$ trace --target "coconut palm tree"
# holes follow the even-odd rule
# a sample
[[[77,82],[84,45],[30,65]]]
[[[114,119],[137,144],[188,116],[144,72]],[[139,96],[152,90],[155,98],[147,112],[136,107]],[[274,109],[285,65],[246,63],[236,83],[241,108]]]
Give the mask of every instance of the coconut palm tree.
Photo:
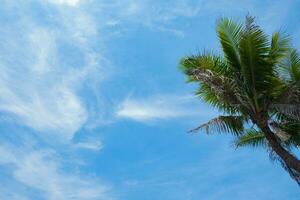
[[[273,158],[279,160],[284,167],[297,182],[300,183],[300,160],[292,153],[292,149],[300,147],[300,108],[298,103],[300,103],[300,57],[296,49],[292,48],[289,37],[280,32],[276,32],[269,38],[256,23],[253,17],[247,16],[244,23],[239,23],[227,18],[221,18],[217,24],[217,32],[221,45],[223,54],[219,55],[209,52],[205,52],[195,55],[184,57],[181,61],[181,67],[183,71],[187,76],[189,82],[195,82],[199,84],[199,88],[195,94],[200,97],[206,102],[224,113],[224,116],[219,116],[191,131],[194,132],[204,129],[207,133],[214,132],[225,132],[233,134],[235,138],[235,143],[237,147],[248,146],[262,146],[268,149]]]

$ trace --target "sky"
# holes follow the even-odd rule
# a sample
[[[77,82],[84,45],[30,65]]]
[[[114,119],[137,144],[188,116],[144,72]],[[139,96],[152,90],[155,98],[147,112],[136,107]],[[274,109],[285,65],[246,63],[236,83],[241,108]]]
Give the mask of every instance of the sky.
[[[0,184],[0,200],[203,200],[229,200],[233,199],[246,200],[279,200],[283,199],[298,200],[300,195],[299,187],[294,183],[280,165],[270,161],[267,150],[250,148],[234,149],[231,136],[214,134],[209,136],[202,133],[191,135],[187,131],[220,114],[193,95],[197,86],[187,84],[184,76],[178,68],[179,58],[206,50],[221,51],[215,31],[216,21],[223,16],[242,21],[247,13],[255,16],[258,24],[269,34],[273,31],[281,30],[291,35],[296,48],[300,47],[299,1],[260,0],[163,0],[118,0],[0,0]]]

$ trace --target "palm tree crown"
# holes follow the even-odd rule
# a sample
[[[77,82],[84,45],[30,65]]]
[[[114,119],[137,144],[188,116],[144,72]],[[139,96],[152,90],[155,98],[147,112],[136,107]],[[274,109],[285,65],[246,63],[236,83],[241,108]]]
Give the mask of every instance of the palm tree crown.
[[[291,147],[298,148],[300,144],[300,110],[298,104],[300,101],[300,57],[296,49],[292,48],[289,37],[279,32],[275,32],[271,37],[267,36],[260,27],[256,25],[253,17],[247,16],[245,23],[237,23],[227,18],[223,18],[218,22],[217,29],[217,33],[222,47],[223,55],[216,55],[212,53],[205,52],[198,55],[187,56],[181,60],[181,67],[183,71],[187,76],[189,82],[194,82],[199,83],[199,88],[196,93],[199,96],[206,102],[217,108],[227,115],[215,118],[193,130],[193,132],[204,129],[208,132],[214,131],[231,133],[236,137],[235,143],[238,148],[246,145],[267,147],[272,153],[283,165],[295,180],[299,183],[300,167],[300,162],[290,151]]]

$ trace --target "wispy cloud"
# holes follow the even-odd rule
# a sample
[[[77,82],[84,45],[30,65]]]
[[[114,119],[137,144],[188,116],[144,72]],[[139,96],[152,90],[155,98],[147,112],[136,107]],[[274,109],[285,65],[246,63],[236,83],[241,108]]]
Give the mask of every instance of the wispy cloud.
[[[100,151],[103,147],[103,146],[102,142],[100,138],[90,138],[92,137],[83,139],[80,141],[74,144],[73,143],[73,147],[77,148],[78,149],[84,149],[94,151]]]
[[[79,174],[67,172],[62,168],[59,156],[51,150],[32,150],[21,148],[14,148],[14,150],[6,146],[0,146],[0,165],[8,165],[10,166],[9,170],[15,181],[31,189],[37,190],[45,199],[54,200],[92,200],[111,199],[109,193],[109,188],[105,186],[96,179],[94,178],[84,178]],[[25,200],[27,196],[30,199],[34,198],[34,194],[29,191],[16,191],[13,187],[5,191],[6,194],[10,193],[14,190],[14,193],[18,195],[22,195]],[[20,199],[16,197],[13,199]],[[0,191],[3,191],[2,187]]]
[[[75,143],[75,147],[83,149],[93,150],[94,151],[98,151],[102,149],[102,142],[100,141],[96,141],[94,142],[91,141],[87,142],[80,142],[76,144]]]
[[[121,118],[126,118],[138,121],[144,122],[161,119],[165,120],[183,117],[196,116],[206,116],[213,115],[217,112],[207,109],[207,107],[203,107],[199,109],[199,105],[195,104],[195,98],[191,96],[165,95],[159,95],[147,98],[127,98],[117,107],[116,115]]]
[[[184,28],[177,24],[178,20],[193,18],[205,21],[206,17],[213,18],[217,18],[225,15],[229,17],[242,17],[248,13],[259,18],[262,22],[262,23],[269,31],[282,25],[282,22],[285,18],[291,5],[291,1],[281,2],[255,2],[248,0],[242,1],[234,0],[230,1],[224,0],[209,1],[203,0],[199,1],[187,0],[173,0],[171,1],[167,0],[162,2],[158,1],[141,1],[125,0],[123,1],[119,1],[109,4],[104,4],[104,8],[106,6],[118,11],[112,15],[114,19],[117,19],[119,25],[126,24],[138,24],[151,29],[163,32],[168,32],[179,37],[184,37],[185,33]]]
[[[104,23],[98,22],[100,27],[106,27],[114,28],[118,27],[118,32],[125,32],[129,30],[131,26],[136,26],[136,25],[161,32],[166,32],[174,35],[180,37],[184,37],[184,31],[180,28],[176,26],[173,22],[180,18],[190,18],[198,15],[201,7],[199,2],[195,2],[190,0],[186,1],[178,0],[168,0],[163,2],[142,0],[141,1],[129,0],[125,0],[121,1],[98,1],[94,8],[90,10],[103,19]],[[108,32],[107,34],[113,34]]]
[[[21,129],[20,133],[14,130],[12,140],[3,133],[0,147],[0,167],[5,173],[1,174],[1,184],[9,186],[0,188],[0,199],[24,200],[29,199],[70,200],[82,199],[93,200],[110,199],[109,187],[94,177],[90,177],[88,173],[81,174],[79,167],[75,163],[83,163],[80,159],[70,155],[77,149],[86,149],[90,151],[99,151],[102,147],[101,140],[90,138],[74,143],[72,139],[78,130],[82,128],[89,118],[89,109],[84,96],[80,95],[83,87],[87,89],[89,84],[102,81],[102,74],[100,76],[102,55],[94,51],[91,45],[98,33],[93,17],[78,6],[84,1],[76,0],[23,1],[4,1],[0,8],[1,12],[0,22],[2,26],[0,44],[0,112],[5,116],[9,116],[9,120],[17,124],[15,128],[26,126],[28,131]],[[14,18],[14,20],[7,20],[7,16]],[[39,19],[35,16],[38,12]]]
[[[12,22],[1,21],[3,28],[1,31],[0,50],[1,54],[0,67],[0,111],[13,114],[18,122],[41,132],[49,132],[54,133],[62,139],[71,139],[76,131],[85,123],[88,118],[88,113],[82,100],[78,93],[85,81],[92,78],[101,79],[101,76],[96,77],[100,69],[98,61],[101,56],[90,49],[88,39],[92,40],[97,34],[96,27],[91,16],[80,10],[65,11],[58,8],[52,8],[57,10],[58,18],[53,18],[50,24],[38,25],[36,18],[25,18]],[[66,48],[72,45],[72,49],[67,49],[67,53],[74,53],[77,57],[76,63],[67,60],[75,58],[66,55]],[[26,5],[20,1],[20,12],[27,14]],[[78,3],[80,1],[54,1],[60,3],[66,2],[72,4]]]
[[[79,4],[82,0],[48,0],[48,2],[53,3],[59,5],[63,5],[74,6],[78,6]]]

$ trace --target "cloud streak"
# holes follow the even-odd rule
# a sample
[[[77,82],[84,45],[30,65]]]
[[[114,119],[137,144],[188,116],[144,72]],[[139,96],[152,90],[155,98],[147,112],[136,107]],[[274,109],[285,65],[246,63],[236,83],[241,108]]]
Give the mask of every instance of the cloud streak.
[[[82,0],[48,0],[48,2],[59,5],[75,6],[78,6],[79,4]]]
[[[201,116],[207,116],[216,114],[217,112],[208,109],[204,107],[199,108],[196,103],[195,98],[191,96],[165,95],[158,95],[153,97],[145,98],[127,98],[122,102],[119,105],[116,112],[116,116],[120,118],[125,118],[133,120],[142,122],[146,122],[156,120],[167,120],[174,119],[182,117]],[[197,107],[197,109],[194,108]]]
[[[0,50],[1,55],[0,66],[0,111],[13,115],[18,122],[40,132],[50,132],[57,135],[63,140],[70,140],[74,135],[77,130],[81,128],[88,118],[88,112],[81,97],[77,94],[86,80],[91,81],[96,78],[98,82],[101,76],[95,77],[100,71],[99,62],[100,55],[99,55],[90,50],[87,38],[92,39],[97,33],[96,29],[91,16],[79,10],[70,11],[56,10],[61,18],[49,24],[43,25],[38,25],[35,18],[24,18],[19,21],[11,22],[1,21],[3,28],[1,31]],[[72,45],[72,49],[66,51],[73,53],[78,57],[76,63],[68,62],[69,56],[63,56],[66,52],[65,48]],[[64,2],[74,4],[80,1],[54,1],[60,4]],[[26,9],[19,11],[28,14]],[[21,7],[23,3],[19,2]]]
[[[61,167],[61,163],[59,160],[59,156],[51,150],[42,150],[34,151],[22,148],[16,148],[12,151],[10,147],[0,145],[0,165],[9,165],[10,169],[15,181],[25,186],[38,191],[45,199],[54,200],[92,200],[111,199],[109,193],[109,188],[106,187],[96,179],[90,178],[84,178],[80,175],[75,173],[66,173]],[[25,200],[27,196],[30,200],[33,194],[23,191],[21,194]],[[15,195],[20,191],[14,191]],[[11,193],[9,190],[5,193]],[[10,188],[11,192],[14,189]],[[16,196],[15,199],[19,199]]]
[[[102,79],[100,72],[101,55],[94,51],[90,44],[98,34],[93,18],[90,14],[81,9],[79,5],[82,1],[61,0],[55,1],[32,1],[28,2],[24,1],[5,1],[0,8],[0,22],[2,26],[0,44],[0,111],[3,116],[7,116],[10,121],[14,123],[11,135],[12,139],[5,136],[6,132],[10,132],[10,127],[3,124],[4,130],[0,146],[0,166],[3,171],[0,175],[2,185],[9,185],[0,189],[0,199],[20,200],[25,199],[72,200],[81,199],[92,200],[111,199],[107,184],[100,182],[98,178],[92,177],[87,173],[83,175],[76,163],[85,162],[71,154],[78,149],[85,149],[91,151],[99,151],[102,147],[102,142],[91,139],[82,141],[79,137],[78,143],[73,144],[73,138],[89,119],[89,113],[84,95],[81,95],[83,86],[86,90],[88,81],[90,85],[95,82],[99,83]],[[13,20],[7,20],[10,16]]]

